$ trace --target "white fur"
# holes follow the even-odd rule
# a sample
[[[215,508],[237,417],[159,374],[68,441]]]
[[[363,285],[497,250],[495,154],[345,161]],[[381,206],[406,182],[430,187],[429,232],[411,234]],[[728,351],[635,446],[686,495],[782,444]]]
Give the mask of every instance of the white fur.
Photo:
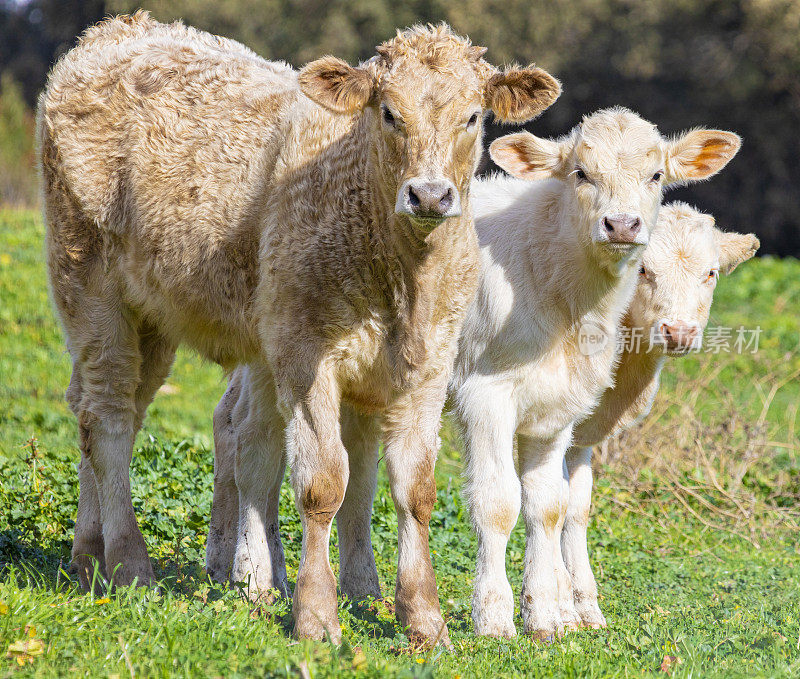
[[[692,350],[700,350],[719,272],[730,272],[740,262],[753,256],[759,244],[756,236],[722,232],[715,227],[713,217],[701,213],[683,203],[676,202],[663,207],[659,215],[659,224],[644,254],[640,276],[633,299],[624,320],[624,327],[641,338],[641,343],[628,342],[620,357],[615,374],[615,385],[604,393],[595,412],[575,429],[575,446],[566,454],[569,471],[568,508],[561,538],[563,556],[572,580],[575,604],[583,626],[595,628],[605,626],[606,622],[597,602],[598,589],[590,564],[587,543],[587,532],[592,490],[591,448],[612,433],[633,425],[649,413],[659,385],[660,374],[668,355],[683,355],[667,352],[658,330],[662,323],[679,323],[699,329],[692,343]]]
[[[572,603],[571,584],[561,558],[559,535],[567,510],[564,456],[570,445],[572,428],[591,413],[604,391],[612,386],[618,327],[635,289],[644,248],[656,224],[665,173],[668,182],[685,181],[712,174],[730,159],[726,157],[708,171],[700,170],[685,149],[690,133],[672,142],[663,139],[654,126],[623,108],[590,115],[568,136],[554,143],[522,132],[495,140],[490,149],[495,161],[517,177],[542,180],[533,182],[498,176],[473,182],[473,204],[481,249],[480,285],[463,327],[450,391],[455,412],[464,430],[468,499],[479,542],[472,616],[478,634],[508,636],[514,633],[512,600],[504,569],[505,546],[520,506],[526,523],[527,542],[521,607],[525,632],[546,640],[581,621]],[[632,244],[620,246],[606,238],[604,221],[621,214],[640,218],[641,228]],[[606,341],[589,349],[581,342],[587,328]],[[513,442],[517,438],[519,480],[513,473]],[[678,176],[671,158],[683,157],[682,175]]]

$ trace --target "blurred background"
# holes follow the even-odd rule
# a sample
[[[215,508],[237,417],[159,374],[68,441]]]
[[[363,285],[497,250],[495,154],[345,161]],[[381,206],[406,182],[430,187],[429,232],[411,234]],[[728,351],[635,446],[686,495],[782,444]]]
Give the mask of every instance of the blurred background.
[[[714,215],[722,228],[756,232],[762,240],[761,254],[800,255],[800,0],[148,0],[0,0],[0,204],[36,205],[38,189],[34,164],[33,109],[51,64],[74,44],[77,35],[88,25],[106,16],[145,7],[162,22],[180,18],[195,26],[242,41],[268,59],[283,59],[298,66],[328,52],[354,62],[373,55],[374,46],[410,23],[448,21],[457,31],[490,48],[486,58],[496,64],[533,62],[561,78],[565,94],[541,118],[526,126],[540,136],[565,134],[585,114],[616,103],[633,108],[668,134],[699,125],[734,130],[744,137],[744,147],[733,163],[711,182],[671,192],[667,198],[685,200]],[[491,126],[487,141],[504,132],[503,128]]]

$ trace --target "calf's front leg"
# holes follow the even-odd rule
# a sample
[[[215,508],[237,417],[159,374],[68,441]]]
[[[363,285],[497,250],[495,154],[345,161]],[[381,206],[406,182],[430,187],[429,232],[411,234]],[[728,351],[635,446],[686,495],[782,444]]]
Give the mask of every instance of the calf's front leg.
[[[563,624],[559,608],[558,583],[554,546],[562,512],[563,459],[571,437],[571,428],[567,428],[552,439],[544,440],[521,435],[518,439],[519,466],[522,484],[522,510],[526,525],[526,548],[521,607],[525,632],[540,640],[551,641],[563,634]]]
[[[593,479],[591,465],[592,449],[588,447],[582,448],[573,447],[567,452],[566,461],[569,472],[569,501],[561,539],[561,545],[565,563],[572,580],[575,606],[583,626],[595,629],[606,627],[606,621],[598,605],[598,590],[589,559],[587,537]]]
[[[297,506],[300,514],[303,530],[300,562],[293,601],[294,629],[296,637],[322,640],[326,633],[335,644],[341,643],[341,630],[338,619],[336,582],[329,560],[329,542],[333,519],[342,504],[348,480],[348,459],[341,437],[339,416],[340,412],[340,392],[330,369],[320,362],[308,387],[285,388],[284,404],[290,416],[287,426],[286,447]],[[303,384],[298,378],[293,384]]]
[[[472,616],[476,635],[511,638],[515,636],[513,591],[506,575],[505,560],[508,539],[516,523],[520,508],[520,483],[514,466],[513,449],[515,418],[509,399],[501,395],[492,396],[487,389],[474,392],[487,396],[477,403],[465,402],[460,403],[459,413],[462,419],[465,444],[466,485],[465,492],[478,542],[478,548],[472,608]]]
[[[437,436],[444,397],[444,386],[437,385],[409,395],[387,415],[385,460],[392,494],[398,517],[398,563],[395,602],[397,618],[413,641],[427,645],[439,643],[450,646],[449,634],[440,610],[437,587],[429,549],[429,524],[436,497],[436,486],[434,476],[435,459],[438,451]]]

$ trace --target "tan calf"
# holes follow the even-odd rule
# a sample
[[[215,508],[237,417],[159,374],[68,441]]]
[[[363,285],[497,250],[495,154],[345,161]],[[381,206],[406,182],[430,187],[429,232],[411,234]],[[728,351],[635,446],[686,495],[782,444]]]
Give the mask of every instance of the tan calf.
[[[614,375],[614,386],[604,392],[594,413],[574,429],[572,446],[566,457],[569,472],[568,507],[561,537],[562,553],[572,581],[575,607],[584,627],[605,627],[606,621],[597,604],[597,585],[590,565],[586,539],[592,488],[591,447],[617,432],[634,424],[649,412],[658,389],[661,370],[667,356],[680,356],[700,348],[719,274],[732,272],[738,264],[751,258],[759,247],[759,240],[752,234],[727,233],[715,228],[713,217],[699,212],[683,203],[676,202],[663,207],[659,214],[659,225],[645,251],[633,300],[622,322],[623,349]],[[668,332],[679,327],[683,332]]]
[[[38,120],[44,188],[50,280],[74,367],[68,395],[82,433],[81,493],[73,556],[85,585],[91,556],[119,583],[150,582],[153,573],[131,504],[128,470],[134,436],[182,341],[226,367],[247,363],[251,399],[236,440],[235,478],[239,491],[239,537],[234,557],[234,578],[248,580],[256,597],[285,584],[272,578],[281,561],[266,532],[283,466],[284,441],[304,528],[303,552],[294,601],[295,629],[299,636],[339,638],[335,586],[327,555],[331,520],[344,499],[350,470],[339,423],[340,405],[348,402],[367,414],[363,431],[384,430],[387,463],[399,516],[398,615],[414,636],[446,639],[427,544],[438,423],[458,332],[477,279],[477,246],[469,202],[469,183],[480,156],[483,110],[492,109],[501,120],[521,121],[535,116],[558,96],[558,83],[538,68],[514,69],[502,74],[482,59],[483,51],[443,27],[412,28],[379,47],[376,56],[356,68],[329,56],[306,66],[299,74],[284,64],[266,62],[242,46],[176,24],[165,26],[142,13],[101,23],[55,66],[40,102]]]

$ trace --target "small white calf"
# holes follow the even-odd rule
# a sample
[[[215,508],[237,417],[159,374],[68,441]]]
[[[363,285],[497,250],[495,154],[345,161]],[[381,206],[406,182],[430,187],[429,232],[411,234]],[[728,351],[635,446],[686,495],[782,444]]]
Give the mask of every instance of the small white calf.
[[[571,443],[573,426],[591,414],[603,392],[612,385],[617,328],[635,290],[644,249],[656,223],[664,185],[707,178],[722,168],[739,149],[739,138],[730,132],[695,130],[668,141],[652,125],[626,109],[613,109],[590,115],[567,136],[557,141],[539,139],[526,132],[501,137],[490,146],[491,157],[503,168],[520,179],[549,179],[532,183],[502,176],[473,183],[473,203],[481,249],[481,271],[478,291],[465,320],[450,391],[455,412],[463,427],[466,458],[466,493],[479,541],[473,608],[474,628],[479,635],[514,636],[513,594],[505,573],[505,547],[521,507],[526,525],[527,540],[521,606],[525,632],[549,640],[569,627],[581,624],[573,605],[570,579],[561,559],[559,532],[567,508],[565,454]],[[519,467],[513,463],[516,440]]]
[[[615,386],[606,390],[593,414],[574,428],[573,445],[566,457],[569,471],[568,507],[561,538],[562,553],[572,581],[575,607],[584,627],[598,628],[606,624],[597,602],[597,585],[590,565],[586,535],[592,490],[591,447],[616,432],[632,425],[648,413],[659,386],[660,373],[667,356],[683,356],[691,350],[700,350],[719,273],[729,273],[740,263],[752,257],[760,245],[753,234],[724,233],[715,227],[713,217],[699,212],[684,203],[676,202],[661,208],[658,225],[645,252],[634,297],[622,323],[624,341],[615,376]]]

